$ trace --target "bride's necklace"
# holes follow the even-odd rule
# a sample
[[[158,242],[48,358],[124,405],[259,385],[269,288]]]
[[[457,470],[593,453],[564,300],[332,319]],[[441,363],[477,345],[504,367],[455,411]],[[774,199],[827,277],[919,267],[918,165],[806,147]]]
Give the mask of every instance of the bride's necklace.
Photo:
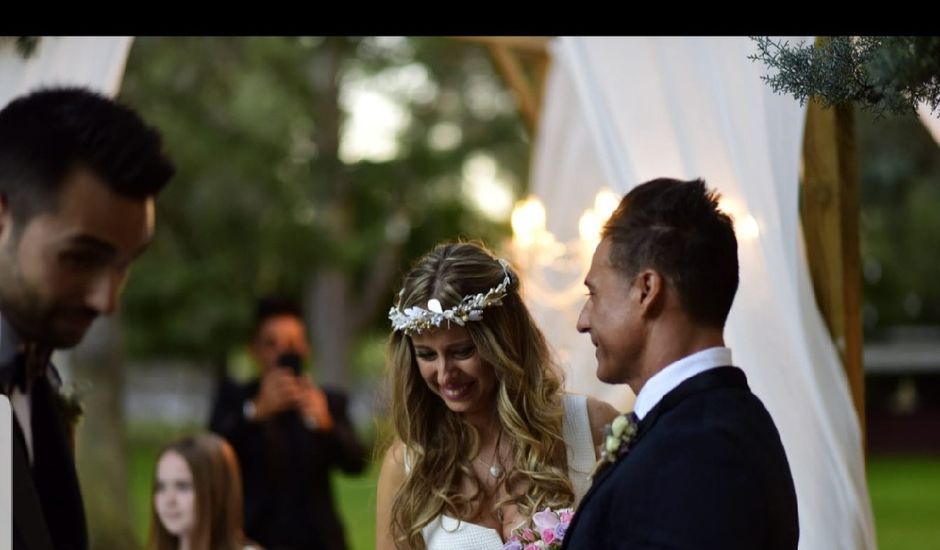
[[[498,460],[499,450],[503,430],[500,429],[494,450],[493,459],[488,464],[478,455],[476,458],[488,466],[488,472],[494,479],[499,480],[502,478],[505,472]]]

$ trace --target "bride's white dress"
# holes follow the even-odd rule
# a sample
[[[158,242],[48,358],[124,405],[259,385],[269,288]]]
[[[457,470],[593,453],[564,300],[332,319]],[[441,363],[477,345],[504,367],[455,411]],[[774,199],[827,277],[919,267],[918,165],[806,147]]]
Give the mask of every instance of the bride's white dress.
[[[567,446],[567,452],[569,475],[575,494],[575,506],[590,487],[590,472],[595,463],[595,455],[585,396],[568,394],[564,399],[565,414],[563,425],[563,436]],[[494,529],[464,521],[443,514],[423,528],[423,534],[428,550],[501,550],[504,544],[499,533]],[[410,470],[406,457],[405,471]]]

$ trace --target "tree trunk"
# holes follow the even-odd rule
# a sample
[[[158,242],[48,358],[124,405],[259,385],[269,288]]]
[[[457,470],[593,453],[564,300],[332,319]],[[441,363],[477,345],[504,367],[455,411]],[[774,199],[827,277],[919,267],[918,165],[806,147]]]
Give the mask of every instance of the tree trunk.
[[[313,279],[308,295],[311,325],[310,334],[313,341],[316,363],[319,367],[319,382],[337,387],[346,388],[348,383],[347,367],[351,336],[349,329],[347,304],[348,284],[344,272],[334,268],[320,270]]]
[[[308,73],[316,98],[313,107],[315,118],[314,140],[319,151],[318,176],[322,181],[312,183],[313,201],[318,202],[326,217],[327,229],[335,250],[342,250],[349,240],[348,181],[339,158],[342,114],[340,103],[339,78],[345,38],[329,36],[312,60]],[[312,276],[306,292],[310,322],[309,331],[314,344],[313,350],[321,383],[345,388],[348,383],[348,364],[351,335],[349,316],[350,305],[348,276],[345,271],[344,259],[340,257],[325,257],[318,272]]]
[[[340,88],[342,61],[352,47],[344,37],[328,37],[312,60],[308,73],[316,98],[313,107],[316,119],[313,138],[319,151],[318,176],[322,181],[312,182],[312,199],[323,210],[326,226],[337,257],[324,258],[318,273],[311,277],[306,289],[307,311],[310,318],[309,331],[314,344],[313,354],[320,369],[320,382],[346,388],[349,382],[348,369],[353,340],[375,315],[377,309],[389,300],[384,289],[397,271],[402,242],[386,242],[383,250],[374,257],[366,279],[361,287],[353,288],[348,271],[347,259],[342,257],[342,251],[353,239],[354,228],[351,223],[355,206],[351,199],[351,182],[339,157],[343,114],[340,104]]]
[[[136,546],[130,522],[127,476],[127,458],[125,446],[123,398],[124,391],[123,352],[118,316],[97,320],[82,343],[69,354],[75,385],[85,390],[82,394],[85,412],[76,434],[77,466],[88,525],[91,548],[132,548]]]

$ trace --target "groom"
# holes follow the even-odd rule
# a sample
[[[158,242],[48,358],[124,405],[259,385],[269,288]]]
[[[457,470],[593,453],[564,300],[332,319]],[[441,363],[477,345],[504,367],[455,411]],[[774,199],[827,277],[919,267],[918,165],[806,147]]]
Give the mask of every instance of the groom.
[[[15,99],[0,111],[0,392],[10,399],[15,420],[12,427],[12,533],[0,533],[12,542],[12,550],[85,550],[88,546],[84,512],[57,372],[48,361],[52,350],[71,348],[80,342],[94,318],[114,312],[130,266],[152,239],[155,197],[175,172],[171,161],[165,156],[160,135],[129,108],[95,92],[80,88],[46,88]]]
[[[738,285],[737,244],[731,219],[718,209],[717,194],[708,190],[702,180],[685,181],[657,179],[638,186],[625,196],[606,225],[585,282],[590,294],[578,321],[578,331],[589,333],[596,349],[598,379],[607,383],[627,383],[637,395],[634,412],[639,423],[637,433],[613,462],[596,473],[593,486],[582,501],[566,537],[564,549],[796,549],[799,535],[796,495],[787,459],[772,417],[749,388],[743,371],[733,366],[731,352],[723,342],[723,328]]]

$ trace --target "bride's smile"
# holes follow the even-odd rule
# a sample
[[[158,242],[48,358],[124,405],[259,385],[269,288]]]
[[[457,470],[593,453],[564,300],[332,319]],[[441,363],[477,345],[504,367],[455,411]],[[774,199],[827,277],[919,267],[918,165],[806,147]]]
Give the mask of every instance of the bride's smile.
[[[454,326],[411,336],[417,365],[422,377],[430,390],[443,399],[447,407],[456,413],[471,413],[490,410],[497,385],[496,375],[493,367],[482,360],[468,330],[464,327]]]

